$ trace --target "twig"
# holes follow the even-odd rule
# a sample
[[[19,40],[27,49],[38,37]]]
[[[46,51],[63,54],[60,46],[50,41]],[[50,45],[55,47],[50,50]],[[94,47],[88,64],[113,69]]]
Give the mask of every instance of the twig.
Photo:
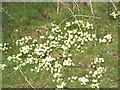
[[[74,14],[70,8],[65,5],[65,4],[61,2],[70,12],[75,19],[76,20],[77,20]]]
[[[100,17],[91,16],[85,15],[74,15],[76,16],[80,16],[88,18],[89,16],[89,18],[93,18],[100,19]]]
[[[74,3],[76,5],[74,0],[72,0],[72,8],[74,9],[75,8]]]
[[[89,18],[87,17],[99,19],[101,18],[93,16],[81,15],[73,15],[76,17],[77,16],[84,17]],[[68,19],[73,17],[74,16],[70,16],[66,18],[59,24],[59,26],[65,21]]]
[[[117,10],[117,9],[115,5],[112,0],[109,1],[112,3],[112,4],[115,10],[116,12]]]
[[[24,74],[20,68],[19,70],[21,74],[22,74],[26,81],[31,87],[32,88],[35,90],[36,90],[33,85],[29,82],[27,78]]]
[[[14,19],[8,12],[4,11],[10,18],[11,16],[11,19]]]
[[[90,6],[92,14],[93,15],[94,14],[93,10],[93,6],[92,5],[91,0],[90,1]]]
[[[75,16],[75,15],[70,8],[65,5],[65,4],[61,2],[70,12],[76,21],[77,19]],[[77,24],[79,28],[80,30],[80,25],[78,24]]]
[[[2,8],[3,12],[5,12],[5,14],[6,14],[12,19],[14,19],[8,12],[3,9],[5,8]]]
[[[59,11],[60,5],[59,4],[59,0],[57,0],[57,14]]]
[[[78,9],[78,13],[80,11],[79,8],[79,6],[76,0],[73,0],[73,3],[75,3]]]

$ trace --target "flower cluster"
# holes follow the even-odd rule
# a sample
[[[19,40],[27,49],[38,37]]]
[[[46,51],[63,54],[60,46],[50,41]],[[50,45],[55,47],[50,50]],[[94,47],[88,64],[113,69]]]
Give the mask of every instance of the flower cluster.
[[[31,36],[28,36],[24,37],[18,40],[16,40],[16,46],[22,46],[27,43],[29,43],[29,41],[33,39],[32,38]]]
[[[8,43],[0,43],[0,51],[2,51],[6,53],[7,53],[8,50],[12,48],[7,46],[10,44]]]
[[[4,70],[4,68],[8,65],[2,64],[0,64],[0,69],[3,70]]]
[[[86,84],[91,83],[90,86],[92,88],[99,88],[100,84],[100,81],[103,76],[103,75],[106,71],[106,68],[101,65],[104,64],[104,59],[99,57],[96,57],[93,61],[92,63],[91,61],[91,66],[93,70],[90,70],[89,73],[84,76],[81,77],[75,76],[68,77],[69,82],[76,82],[78,80],[79,81],[81,85],[88,85]]]
[[[110,15],[115,19],[118,17],[118,13],[114,12],[113,11]]]
[[[81,85],[85,85],[89,82],[88,75],[85,76],[87,77],[82,77],[78,78],[78,81],[80,81]]]
[[[91,64],[91,65],[93,69],[93,71],[89,71],[90,76],[91,74],[92,80],[92,84],[89,86],[92,88],[99,88],[100,83],[100,79],[104,76],[103,75],[106,71],[106,67],[102,67],[104,66],[100,65],[104,63],[104,59],[102,58],[96,57],[92,63]]]
[[[77,20],[73,22],[66,22],[63,28],[58,25],[54,24],[52,24],[52,26],[51,30],[46,31],[45,35],[41,36],[40,37],[40,42],[37,41],[39,40],[34,39],[30,36],[26,36],[20,39],[16,40],[15,44],[17,48],[18,53],[13,55],[8,56],[6,60],[11,61],[15,63],[13,69],[15,70],[19,70],[17,69],[22,68],[27,65],[30,66],[30,70],[33,72],[41,72],[43,71],[50,72],[50,73],[53,77],[53,82],[55,82],[57,88],[64,88],[67,84],[68,81],[72,82],[77,81],[82,85],[87,85],[87,83],[92,82],[91,86],[90,87],[94,88],[99,87],[99,84],[98,83],[106,69],[107,68],[101,67],[102,63],[104,63],[104,60],[105,59],[96,57],[94,61],[91,66],[93,70],[88,73],[90,74],[80,77],[79,77],[76,75],[69,76],[67,77],[64,73],[71,68],[77,64],[78,63],[74,63],[75,61],[73,57],[74,56],[74,50],[77,50],[78,53],[84,53],[83,49],[85,45],[90,44],[91,44],[98,41],[98,39],[100,43],[107,42],[111,42],[112,38],[110,34],[107,35],[102,38],[104,39],[101,39],[97,38],[96,34],[91,32],[94,32],[93,24],[88,23],[90,22],[85,22],[81,20]],[[90,81],[91,79],[92,77],[92,81]]]
[[[85,30],[86,29],[93,29],[93,24],[88,23],[90,22],[85,22],[81,20],[76,20],[73,22],[66,22],[65,28],[70,27],[71,25],[75,25],[76,24],[80,26],[81,28]],[[65,29],[65,30],[66,30],[67,29]]]
[[[32,53],[37,44],[37,40],[36,39],[32,39],[32,37],[28,36],[24,37],[22,39],[16,40],[16,46],[19,47],[18,50],[20,52],[15,55],[8,56],[7,60],[10,61],[14,62],[16,66],[15,65],[14,70],[17,70],[21,67],[26,65],[27,64],[31,64],[35,63],[36,58],[33,57],[33,53]]]
[[[104,36],[102,40],[100,37],[99,42],[102,43],[111,42],[112,40],[112,36],[109,34],[108,34]]]
[[[64,60],[63,65],[64,66],[69,66],[73,65],[74,67],[74,64],[71,59],[71,58],[66,59],[68,60]]]
[[[57,88],[65,88],[63,87],[67,84],[64,82],[63,82],[59,85],[57,85]]]

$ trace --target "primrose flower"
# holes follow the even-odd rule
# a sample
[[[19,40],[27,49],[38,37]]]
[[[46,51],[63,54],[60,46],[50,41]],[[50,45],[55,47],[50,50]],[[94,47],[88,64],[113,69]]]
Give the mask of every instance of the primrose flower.
[[[68,56],[72,56],[72,54],[68,54]]]
[[[56,29],[59,29],[61,27],[57,26],[56,25]]]
[[[91,84],[90,87],[93,88],[99,88],[99,83],[94,83],[96,84]]]
[[[92,30],[93,28],[93,24],[89,24],[89,22],[86,23],[86,28],[89,29],[90,29],[90,26]]]
[[[95,38],[96,36],[96,34],[92,34],[92,38]]]
[[[0,64],[0,69],[3,70],[4,70],[4,68],[8,65],[2,64]]]
[[[92,74],[93,72],[94,71],[89,71],[89,74]]]
[[[113,16],[114,19],[116,19],[118,15],[117,13],[113,12],[109,15]]]
[[[92,82],[97,83],[99,81],[97,79],[93,79]]]
[[[13,68],[16,72],[19,68],[19,66],[17,66]]]
[[[18,32],[18,29],[14,30],[17,32]]]
[[[25,54],[29,52],[30,50],[30,48],[27,44],[26,46],[24,46],[20,49],[20,53],[21,52]]]
[[[83,24],[83,21],[81,20],[79,20],[79,23]]]
[[[100,43],[104,43],[108,41],[109,42],[113,41],[112,40],[112,36],[109,34],[108,34],[104,36],[102,40],[100,37],[99,41]]]
[[[78,81],[82,82],[81,83],[81,85],[86,85],[87,81],[88,82],[90,81],[85,77],[81,77],[77,79],[79,80]]]
[[[73,65],[71,58],[66,59],[68,60],[64,60],[63,65],[64,66],[69,66]]]
[[[40,36],[41,39],[44,39],[44,36]]]
[[[96,71],[93,71],[95,72],[91,75],[94,77],[98,77],[96,76],[99,75],[103,74],[106,70],[107,69],[103,67],[99,67],[99,69],[98,67]]]
[[[108,34],[105,36],[103,37],[109,41],[107,42],[111,42],[112,38],[113,37],[109,34]]]
[[[77,25],[79,21],[77,20],[75,20],[75,22]]]
[[[2,50],[2,46],[3,46],[1,42],[0,44],[0,50]]]
[[[72,76],[71,79],[76,80],[77,78],[77,76]]]
[[[54,39],[54,36],[50,35],[48,38],[52,40]]]
[[[63,50],[67,50],[68,48],[64,45],[61,46],[61,47]]]
[[[108,41],[106,39],[102,39],[103,44],[104,43]]]
[[[61,77],[63,75],[59,73],[55,73],[53,76],[54,78]]]
[[[67,84],[64,82],[63,82],[59,85],[57,85],[57,88],[65,88],[63,87]]]
[[[69,27],[71,25],[70,22],[66,22],[66,27]]]

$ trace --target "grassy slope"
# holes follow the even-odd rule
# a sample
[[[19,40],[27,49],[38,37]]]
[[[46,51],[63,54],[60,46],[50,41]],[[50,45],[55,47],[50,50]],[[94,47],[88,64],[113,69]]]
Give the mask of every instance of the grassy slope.
[[[17,28],[20,32],[20,37],[27,35],[33,35],[35,34],[35,30],[40,28],[40,26],[44,26],[45,25],[50,26],[50,23],[54,21],[59,24],[64,18],[66,18],[71,15],[69,11],[62,6],[61,5],[61,9],[58,14],[57,12],[56,14],[56,4],[54,3],[3,3],[3,7],[14,19],[12,20],[9,16],[4,13],[3,14],[3,41],[6,42],[12,43],[14,40],[15,39],[13,38],[18,38],[18,33],[17,35],[15,31]],[[74,58],[78,59],[81,59],[86,65],[95,57],[96,51],[98,52],[99,50],[102,51],[108,52],[108,49],[110,53],[107,53],[101,56],[105,58],[105,63],[108,69],[108,71],[103,79],[102,84],[101,86],[106,88],[111,87],[117,87],[117,79],[118,75],[117,64],[117,54],[118,48],[117,43],[118,39],[117,30],[117,20],[113,20],[108,18],[109,13],[108,12],[108,3],[94,3],[93,6],[94,12],[95,10],[95,15],[101,18],[100,20],[96,19],[90,19],[82,17],[78,17],[78,19],[82,19],[86,21],[89,21],[95,24],[95,26],[97,33],[98,36],[101,36],[101,33],[111,33],[114,39],[114,40],[111,44],[106,46],[104,44],[103,46],[97,45],[97,47],[93,49],[92,50],[93,47],[89,46],[92,47],[88,49],[85,54],[79,55],[76,57]],[[9,64],[9,68],[6,68],[4,72],[3,70],[3,78],[2,76],[3,82],[3,87],[29,87],[29,86],[26,82],[22,76],[19,71],[13,71],[11,65],[12,67],[12,63],[8,63],[5,58],[6,58],[7,55],[3,55],[3,62],[5,62]],[[30,72],[26,69],[24,72],[25,74],[29,79],[32,83],[34,85],[37,87],[40,87],[44,85],[44,83],[49,82],[48,87],[54,87],[54,84],[51,84],[50,76],[46,75],[48,74],[40,73],[34,73]],[[74,13],[77,14],[81,13],[79,14],[91,15],[90,9],[89,6],[83,6],[81,3],[80,8],[80,12],[77,12],[77,9],[73,10]],[[46,10],[51,13],[51,15],[50,19],[46,18],[42,18],[41,16],[44,11],[45,10]],[[79,69],[74,69],[73,72],[75,74],[80,74],[80,73]],[[70,87],[76,86],[74,87],[79,87],[79,83],[77,84],[70,85]],[[9,52],[9,54],[14,54],[12,53],[18,52],[14,49],[13,48],[13,52]],[[41,78],[42,75],[45,75],[46,78]],[[12,34],[15,37],[11,37]],[[83,73],[85,72],[83,71],[82,71]],[[102,50],[105,49],[107,50]]]

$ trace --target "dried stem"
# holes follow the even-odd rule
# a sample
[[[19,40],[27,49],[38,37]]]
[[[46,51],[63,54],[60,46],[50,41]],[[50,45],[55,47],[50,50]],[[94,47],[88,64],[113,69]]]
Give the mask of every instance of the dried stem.
[[[93,10],[93,6],[92,5],[91,0],[90,1],[90,6],[92,14],[93,15],[94,14]]]
[[[73,7],[74,7],[74,2],[77,7],[78,9],[78,13],[80,11],[79,8],[79,6],[76,0],[73,0]],[[74,8],[73,8],[73,9],[74,9]]]
[[[116,12],[117,10],[117,9],[115,5],[112,0],[109,1],[112,3],[112,4],[115,10]]]
[[[77,16],[89,18],[88,17],[90,18],[94,18],[99,19],[101,18],[93,16],[81,15],[73,15],[76,17]],[[59,24],[59,26],[65,21],[68,19],[73,17],[74,16],[70,16],[66,18]]]
[[[4,11],[6,15],[7,14],[11,19],[14,19],[8,12]]]
[[[61,2],[64,6],[68,9],[75,19],[76,20],[77,20],[74,14],[70,8],[69,7],[68,8],[66,4],[65,6],[65,4]]]
[[[60,6],[59,3],[60,5],[59,0],[57,0],[57,14],[59,11]]]
[[[24,74],[20,68],[19,70],[20,72],[26,81],[30,86],[32,88],[35,90],[36,90],[33,85],[29,82],[27,78]]]
[[[65,5],[65,4],[61,2],[70,12],[76,21],[77,19],[75,16],[75,15],[70,8]],[[80,25],[78,24],[77,24],[79,28],[80,30]]]

